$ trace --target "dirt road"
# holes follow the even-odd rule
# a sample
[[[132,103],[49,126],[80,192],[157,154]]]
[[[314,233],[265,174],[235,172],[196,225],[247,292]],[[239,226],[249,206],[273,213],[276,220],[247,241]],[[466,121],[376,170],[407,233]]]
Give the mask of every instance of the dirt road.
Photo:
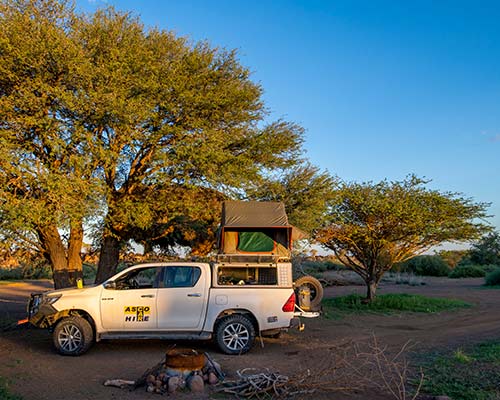
[[[258,342],[249,354],[242,356],[224,356],[209,342],[186,342],[180,344],[208,352],[219,362],[231,378],[236,370],[247,367],[267,368],[291,375],[309,368],[313,370],[323,363],[328,350],[344,343],[369,341],[374,334],[381,343],[395,349],[410,340],[416,343],[415,350],[420,352],[439,348],[464,346],[483,340],[500,338],[500,290],[482,288],[483,279],[452,280],[445,278],[427,279],[427,285],[415,287],[384,283],[380,289],[380,293],[401,292],[462,299],[473,304],[472,308],[437,314],[409,314],[384,316],[376,315],[351,316],[339,320],[322,318],[306,321],[305,332],[291,331],[279,339],[265,339],[263,349]],[[8,378],[12,383],[12,391],[21,394],[25,400],[90,399],[147,399],[155,396],[140,390],[133,392],[104,387],[102,381],[113,378],[134,379],[163,358],[163,353],[173,342],[161,341],[104,341],[97,344],[84,356],[75,358],[59,356],[54,352],[48,332],[35,329],[18,329],[0,333],[0,376]],[[24,318],[25,301],[31,291],[49,286],[48,281],[0,285],[0,313],[3,318]],[[331,297],[355,292],[363,293],[364,288],[360,286],[328,287],[324,294]],[[354,399],[381,399],[386,397],[359,393],[345,398]],[[336,394],[322,397],[340,399],[345,397]],[[175,396],[180,399],[184,395]]]

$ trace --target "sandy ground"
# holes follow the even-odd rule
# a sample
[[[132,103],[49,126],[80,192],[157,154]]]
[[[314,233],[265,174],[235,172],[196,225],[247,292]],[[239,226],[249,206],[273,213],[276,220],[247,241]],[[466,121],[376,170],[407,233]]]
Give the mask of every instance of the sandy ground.
[[[323,319],[305,320],[306,328],[304,332],[290,331],[279,339],[265,339],[263,348],[258,342],[249,354],[241,356],[227,356],[218,352],[214,345],[209,342],[185,342],[180,344],[208,353],[221,364],[229,378],[234,377],[237,370],[247,367],[266,368],[291,376],[309,369],[313,371],[328,362],[328,354],[334,349],[354,343],[370,342],[374,334],[381,344],[389,346],[389,351],[396,351],[410,339],[414,345],[413,351],[424,352],[439,349],[466,346],[483,340],[500,338],[500,290],[482,288],[483,279],[452,280],[445,278],[427,278],[425,286],[412,286],[383,283],[379,293],[401,292],[462,299],[474,304],[472,308],[436,314],[372,315],[352,316],[341,319]],[[50,334],[46,331],[33,328],[24,328],[0,332],[0,376],[8,378],[11,383],[11,391],[22,395],[25,400],[64,399],[146,399],[158,396],[146,393],[141,389],[132,392],[102,386],[104,380],[115,378],[134,379],[161,360],[165,351],[173,343],[165,341],[104,341],[97,344],[84,356],[74,358],[58,356],[52,347]],[[50,282],[27,282],[0,285],[0,315],[4,318],[21,318],[25,316],[26,299],[31,292],[50,287]],[[317,399],[381,399],[390,397],[372,392],[351,394],[347,396],[336,393],[311,397]],[[364,291],[363,286],[326,287],[324,296],[329,297]],[[197,397],[177,394],[173,397],[180,399]],[[206,394],[197,398],[208,398],[211,394]]]

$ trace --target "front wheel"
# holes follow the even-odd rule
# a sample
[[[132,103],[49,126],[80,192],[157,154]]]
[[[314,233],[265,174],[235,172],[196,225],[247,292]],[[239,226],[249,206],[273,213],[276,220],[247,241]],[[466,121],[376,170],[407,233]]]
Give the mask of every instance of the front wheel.
[[[78,356],[86,352],[92,346],[94,339],[94,334],[90,323],[85,319],[79,316],[73,316],[62,319],[56,326],[53,333],[53,342],[56,349],[61,355]]]
[[[247,353],[251,348],[254,342],[255,336],[255,329],[251,321],[243,315],[235,314],[224,317],[219,321],[218,321],[215,328],[215,341],[222,352],[231,355],[235,355]]]

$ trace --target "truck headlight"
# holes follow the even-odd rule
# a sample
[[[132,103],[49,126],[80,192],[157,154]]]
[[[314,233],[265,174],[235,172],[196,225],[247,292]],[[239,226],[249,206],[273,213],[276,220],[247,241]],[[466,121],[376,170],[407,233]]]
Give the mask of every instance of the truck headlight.
[[[44,298],[42,300],[42,304],[46,304],[51,305],[55,303],[62,295],[60,294],[52,296],[44,296]]]
[[[40,294],[33,294],[28,304],[28,313],[30,317],[36,314],[39,310],[41,306],[54,304],[63,294],[59,294],[51,296]]]

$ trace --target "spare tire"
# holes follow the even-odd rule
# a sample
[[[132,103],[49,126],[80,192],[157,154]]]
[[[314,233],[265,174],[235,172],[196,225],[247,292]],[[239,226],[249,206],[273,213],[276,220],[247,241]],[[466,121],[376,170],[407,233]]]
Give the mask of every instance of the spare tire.
[[[296,280],[294,284],[296,293],[301,286],[307,286],[310,290],[310,304],[311,308],[319,308],[323,297],[323,288],[319,280],[311,276],[303,276]]]

